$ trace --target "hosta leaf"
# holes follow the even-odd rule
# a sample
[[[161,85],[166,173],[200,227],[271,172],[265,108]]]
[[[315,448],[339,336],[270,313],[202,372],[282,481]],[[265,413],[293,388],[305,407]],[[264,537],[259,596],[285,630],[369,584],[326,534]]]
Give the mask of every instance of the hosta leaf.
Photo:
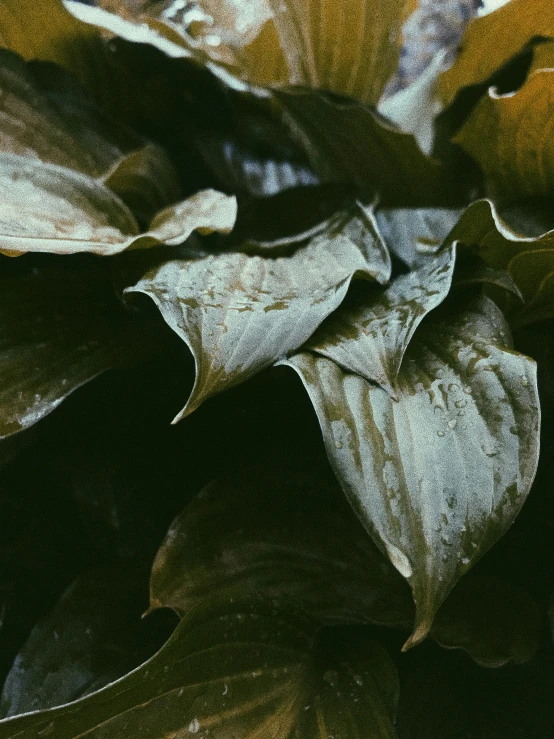
[[[398,377],[398,401],[363,378],[345,372],[331,360],[305,352],[283,362],[298,372],[316,408],[329,459],[347,496],[372,537],[411,584],[416,605],[416,628],[406,646],[414,645],[429,633],[436,611],[455,583],[508,528],[524,503],[535,473],[538,454],[539,411],[534,362],[509,349],[508,329],[498,309],[486,298],[477,298],[453,316],[424,322],[411,342]]]
[[[3,717],[57,706],[88,694],[120,677],[138,665],[144,656],[150,656],[140,649],[137,640],[143,602],[142,593],[127,566],[125,575],[104,569],[93,570],[82,575],[66,590],[52,611],[35,626],[12,666],[3,688],[0,706],[0,713]]]
[[[539,643],[541,615],[537,606],[525,590],[493,577],[471,573],[460,581],[438,613],[433,626],[432,637],[445,648],[465,648],[479,664],[488,667],[499,667],[511,662],[518,664],[528,661],[534,655]]]
[[[483,83],[515,55],[529,42],[536,37],[546,37],[554,35],[554,6],[547,0],[512,0],[503,7],[488,15],[473,20],[469,23],[461,43],[461,50],[453,66],[443,75],[439,84],[444,103],[450,103],[463,87]]]
[[[389,249],[410,268],[415,268],[423,262],[428,260],[429,255],[437,252],[458,221],[462,211],[458,209],[432,208],[399,208],[383,209],[379,208],[375,213],[376,220],[381,234]]]
[[[0,152],[20,155],[63,166],[93,177],[99,177],[107,173],[115,163],[127,153],[140,147],[143,143],[134,134],[113,123],[94,105],[71,75],[52,65],[25,62],[21,57],[4,49],[0,49]]]
[[[441,164],[423,153],[413,135],[403,132],[368,106],[348,101],[338,100],[324,94],[306,90],[283,89],[273,92],[283,110],[283,115],[292,135],[304,150],[314,171],[325,181],[342,181],[360,183],[375,190],[384,204],[423,205],[444,203],[449,196],[445,191],[446,176]]]
[[[95,29],[79,22],[65,9],[62,0],[43,0],[38,4],[32,0],[4,0],[0,8],[0,46],[10,49],[27,59],[37,59],[54,62],[71,70],[82,79],[90,74],[90,57],[96,53],[99,41],[98,34]]]
[[[553,282],[554,264],[554,231],[547,231],[539,235],[523,235],[522,231],[533,232],[540,231],[543,224],[540,219],[533,216],[533,212],[526,216],[524,210],[519,214],[518,209],[505,211],[504,217],[508,220],[501,218],[493,203],[487,200],[482,200],[474,203],[464,212],[459,221],[448,237],[449,242],[458,241],[469,247],[486,263],[496,268],[505,269],[521,293],[525,303],[523,307],[517,302],[513,307],[513,314],[509,317],[516,323],[527,323],[554,315],[554,286]]]
[[[147,31],[152,36],[150,41],[163,50],[167,40],[188,50],[190,54],[203,54],[217,63],[225,65],[241,78],[258,85],[298,84],[317,89],[323,89],[371,103],[377,103],[386,84],[396,69],[402,44],[401,27],[408,11],[413,9],[413,0],[347,0],[340,4],[301,0],[243,2],[239,3],[222,0],[202,0],[192,8],[161,7],[153,3],[107,2],[102,5],[134,21],[136,40],[146,40]],[[73,3],[67,5],[78,17],[101,23],[101,11],[79,8]],[[112,21],[110,30],[117,32],[116,23]],[[125,37],[132,39],[132,33],[127,29]],[[158,32],[159,40],[154,39],[154,32]]]
[[[197,371],[195,385],[187,404],[176,420],[193,411],[209,397],[247,379],[299,347],[308,339],[323,320],[340,305],[346,294],[352,278],[358,275],[385,283],[390,275],[390,258],[375,229],[371,212],[359,204],[355,211],[340,214],[327,229],[291,255],[274,259],[234,252],[211,255],[201,259],[170,261],[151,271],[127,291],[144,293],[153,299],[170,327],[187,343],[195,359]]]
[[[447,296],[452,282],[455,260],[455,247],[445,248],[436,258],[428,258],[427,264],[395,279],[387,288],[370,293],[352,307],[337,310],[319,329],[305,347],[334,361],[345,370],[378,384],[395,396],[397,377],[405,351],[418,326],[428,313],[438,306]]]
[[[554,74],[551,68],[533,72],[521,88],[514,93],[502,95],[491,89],[481,100],[454,139],[459,144],[476,160],[483,170],[490,192],[495,196],[509,202],[522,197],[551,194],[554,183],[554,148],[551,143],[549,133],[553,120],[552,110]]]
[[[94,179],[63,167],[39,162],[35,159],[0,153],[0,253],[11,257],[30,252],[45,252],[63,254],[90,252],[101,255],[114,255],[130,247],[143,248],[163,244],[174,245],[183,243],[195,229],[202,232],[219,231],[228,232],[233,226],[236,213],[236,199],[211,190],[203,191],[182,202],[161,211],[153,220],[148,231],[141,234],[132,213],[118,196]]]
[[[371,622],[392,626],[409,626],[413,613],[409,590],[398,574],[375,547],[345,502],[340,490],[327,478],[313,471],[303,477],[292,473],[285,464],[285,468],[260,471],[233,480],[211,484],[175,518],[158,552],[153,566],[150,585],[152,607],[169,606],[182,616],[199,603],[216,595],[239,591],[244,597],[258,594],[268,599],[277,598],[305,611],[324,624],[366,623]]]
[[[61,401],[77,388],[107,369],[138,359],[152,349],[153,336],[146,332],[141,321],[130,316],[123,310],[108,281],[92,269],[67,273],[48,270],[41,271],[35,276],[5,277],[0,280],[0,388],[0,439],[29,427],[55,409]]]
[[[317,89],[323,89],[369,103],[377,103],[389,79],[396,69],[402,44],[401,29],[407,13],[414,5],[408,0],[350,0],[340,3],[329,3],[324,0],[312,2],[305,0],[272,0],[276,25],[290,70],[289,82]]]
[[[48,732],[58,739],[75,739],[79,736],[158,739],[192,735],[222,739],[270,736],[276,739],[326,737],[349,739],[356,735],[374,739],[395,739],[393,720],[397,700],[398,680],[393,663],[383,648],[369,640],[364,633],[355,632],[355,643],[351,633],[333,630],[314,641],[313,629],[267,611],[226,602],[197,609],[188,614],[160,652],[135,671],[100,691],[76,702],[52,710],[24,715],[0,722],[0,739],[31,739]]]

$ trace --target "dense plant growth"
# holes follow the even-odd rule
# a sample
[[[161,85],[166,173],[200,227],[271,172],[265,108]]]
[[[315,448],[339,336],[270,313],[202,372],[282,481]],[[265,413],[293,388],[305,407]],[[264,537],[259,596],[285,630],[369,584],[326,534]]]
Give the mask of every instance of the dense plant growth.
[[[470,21],[457,51],[441,51],[412,81],[406,37],[417,46],[416,0],[205,0],[168,2],[103,0],[98,8],[69,0],[2,0],[0,15],[0,492],[3,615],[0,629],[2,677],[0,739],[47,737],[269,739],[536,738],[554,735],[552,700],[554,662],[547,612],[554,586],[551,476],[554,289],[554,6],[544,0],[513,0],[491,14]]]

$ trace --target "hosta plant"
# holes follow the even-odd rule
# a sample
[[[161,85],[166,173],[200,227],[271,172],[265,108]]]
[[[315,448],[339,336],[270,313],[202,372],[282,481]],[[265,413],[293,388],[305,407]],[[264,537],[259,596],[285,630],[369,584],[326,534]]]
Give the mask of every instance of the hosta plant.
[[[0,739],[148,738],[277,739],[530,739],[554,735],[554,657],[548,623],[554,589],[554,511],[551,488],[554,285],[554,9],[545,0],[516,0],[470,21],[460,41],[457,30],[479,3],[444,3],[442,23],[455,16],[440,50],[428,30],[438,10],[422,0],[174,0],[103,0],[91,5],[68,0],[4,0],[0,5],[0,367],[1,658],[2,680]]]

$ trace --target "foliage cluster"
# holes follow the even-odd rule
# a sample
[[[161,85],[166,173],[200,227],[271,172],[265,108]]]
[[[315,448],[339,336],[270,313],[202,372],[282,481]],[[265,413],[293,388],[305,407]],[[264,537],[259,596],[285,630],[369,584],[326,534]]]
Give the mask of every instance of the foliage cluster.
[[[0,739],[90,738],[333,739],[542,739],[553,734],[554,655],[547,620],[554,573],[551,477],[554,284],[554,7],[549,0],[513,0],[491,14],[470,21],[454,60],[441,53],[403,90],[392,82],[416,0],[175,0],[103,0],[96,6],[65,0],[2,0],[0,17],[0,494],[3,611]]]

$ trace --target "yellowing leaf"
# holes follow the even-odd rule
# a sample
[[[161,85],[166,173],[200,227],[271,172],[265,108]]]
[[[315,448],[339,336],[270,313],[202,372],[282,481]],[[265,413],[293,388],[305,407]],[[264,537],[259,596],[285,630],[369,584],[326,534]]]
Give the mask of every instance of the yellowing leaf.
[[[478,162],[482,168],[492,196],[511,201],[519,197],[550,194],[554,186],[554,146],[549,133],[554,121],[554,72],[551,68],[534,71],[521,88],[514,93],[501,95],[492,89],[481,100],[454,139],[459,144]]]
[[[140,736],[155,739],[187,735],[217,739],[259,737],[311,739],[317,736],[350,739],[355,735],[369,739],[395,739],[394,718],[398,696],[398,679],[394,663],[383,648],[370,640],[364,631],[354,634],[337,630],[317,636],[312,625],[279,614],[274,607],[245,605],[236,598],[234,602],[218,602],[196,609],[185,617],[165,646],[152,658],[122,679],[83,699],[46,711],[25,714],[0,722],[0,739],[33,739],[50,733],[58,739],[76,739],[83,736],[135,739]]]
[[[371,212],[358,205],[355,213],[342,213],[327,229],[289,256],[268,258],[236,252],[229,252],[191,260],[178,260],[167,262],[146,275],[128,291],[144,293],[153,299],[168,324],[189,346],[196,362],[196,378],[194,388],[186,406],[175,421],[190,413],[209,397],[247,379],[299,347],[309,338],[324,319],[341,304],[355,275],[384,282],[390,277],[390,256],[376,233]]]
[[[554,5],[548,0],[512,0],[503,7],[488,15],[473,20],[469,23],[461,43],[461,50],[453,66],[443,74],[440,83],[441,94],[445,103],[452,102],[457,93],[464,87],[484,82],[507,62],[535,37],[546,37],[554,35]]]
[[[398,400],[360,376],[346,373],[332,360],[303,352],[283,362],[294,369],[300,376],[312,400],[320,422],[328,457],[350,502],[374,540],[412,587],[416,608],[415,630],[405,647],[415,645],[429,634],[436,612],[458,579],[501,537],[517,515],[529,491],[537,466],[539,437],[539,413],[535,363],[510,349],[507,325],[493,302],[478,297],[453,316],[427,320],[418,330],[406,353],[397,380]]]
[[[333,92],[367,103],[377,103],[388,81],[397,67],[401,45],[401,29],[409,4],[406,0],[345,0],[341,3],[324,0],[272,0],[276,26],[290,70],[290,83]]]

